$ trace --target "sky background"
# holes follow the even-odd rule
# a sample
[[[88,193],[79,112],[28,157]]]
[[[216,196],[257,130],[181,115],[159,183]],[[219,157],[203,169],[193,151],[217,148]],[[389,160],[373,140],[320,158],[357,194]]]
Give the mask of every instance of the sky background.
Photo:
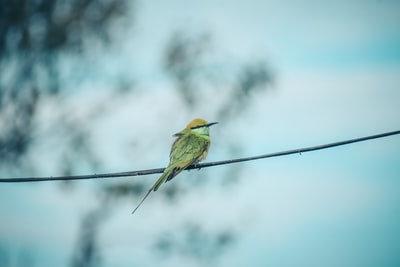
[[[212,50],[204,64],[230,72],[240,63],[261,60],[267,61],[275,76],[272,89],[258,92],[252,99],[252,104],[227,122],[222,121],[211,129],[212,145],[207,161],[257,155],[332,142],[400,129],[400,1],[254,1],[232,1],[138,1],[134,23],[119,29],[118,48],[90,59],[96,71],[87,70],[85,83],[71,81],[62,105],[76,120],[88,118],[92,107],[114,96],[107,81],[123,73],[132,77],[138,90],[117,101],[101,120],[92,122],[92,141],[103,161],[97,172],[111,172],[158,168],[166,165],[173,134],[183,128],[192,118],[201,117],[214,122],[217,108],[224,99],[224,87],[216,90],[210,86],[201,89],[197,94],[205,100],[194,111],[186,109],[161,67],[163,49],[173,31],[211,34]],[[158,192],[153,194],[133,217],[130,213],[141,198],[115,202],[115,206],[106,208],[108,219],[102,222],[98,237],[103,266],[379,266],[400,266],[400,140],[398,136],[385,138],[314,152],[242,163],[237,166],[221,166],[183,173],[159,190],[165,189],[173,183],[184,189],[184,195],[172,201]],[[69,194],[61,192],[57,183],[0,184],[0,248],[8,254],[3,266],[24,266],[23,259],[35,266],[69,266],[79,230],[80,220],[90,210],[99,207],[96,188],[113,182],[102,180],[78,181]],[[56,144],[49,136],[49,142],[35,146],[30,156],[35,171],[41,176],[57,176],[57,153],[48,154]],[[198,251],[203,257],[191,252],[180,239],[185,239],[186,228],[195,228],[201,225],[200,237],[205,239]],[[58,104],[49,102],[43,105],[40,115],[43,121],[41,130],[46,131],[46,121],[51,121]],[[220,251],[206,237],[231,232],[231,242]],[[154,248],[160,238],[175,243],[168,256]],[[240,149],[236,154],[224,149],[231,143],[241,144]],[[143,176],[130,179],[145,179],[149,188],[157,177]],[[82,164],[81,174],[90,174],[95,171]]]

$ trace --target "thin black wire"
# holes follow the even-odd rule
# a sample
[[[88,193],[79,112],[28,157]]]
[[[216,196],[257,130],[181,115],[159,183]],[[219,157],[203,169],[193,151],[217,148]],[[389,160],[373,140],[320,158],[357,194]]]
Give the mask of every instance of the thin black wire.
[[[212,162],[193,165],[188,167],[186,170],[205,168],[215,166],[236,163],[255,160],[288,155],[293,154],[297,154],[330,148],[354,143],[396,135],[400,134],[400,130],[395,131],[358,138],[321,145],[302,148],[266,154],[252,157],[248,157],[235,159]],[[0,178],[0,183],[25,182],[51,181],[68,180],[74,180],[93,179],[106,178],[125,177],[138,176],[161,173],[166,169],[164,168],[156,168],[158,169],[138,170],[140,171],[122,172],[101,174],[83,175],[68,176],[46,177],[36,177],[14,178]]]

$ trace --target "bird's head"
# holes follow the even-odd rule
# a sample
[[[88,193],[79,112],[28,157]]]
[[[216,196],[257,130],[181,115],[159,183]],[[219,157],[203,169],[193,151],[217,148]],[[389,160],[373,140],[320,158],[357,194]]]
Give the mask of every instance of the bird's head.
[[[195,119],[194,119],[187,125],[185,129],[186,131],[190,131],[200,135],[204,135],[208,136],[209,134],[209,127],[218,123],[219,122],[215,122],[209,123],[205,120],[203,119],[197,118]]]

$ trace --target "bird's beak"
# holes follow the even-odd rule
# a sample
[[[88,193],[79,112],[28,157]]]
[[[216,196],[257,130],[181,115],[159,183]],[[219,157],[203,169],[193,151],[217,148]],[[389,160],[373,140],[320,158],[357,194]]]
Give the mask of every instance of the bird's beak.
[[[218,122],[212,122],[205,125],[208,127],[209,127],[213,125],[218,124]]]

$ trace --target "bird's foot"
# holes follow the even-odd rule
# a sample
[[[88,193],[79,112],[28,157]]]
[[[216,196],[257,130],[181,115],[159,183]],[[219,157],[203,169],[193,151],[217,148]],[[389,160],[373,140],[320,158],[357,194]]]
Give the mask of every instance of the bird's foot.
[[[201,167],[199,166],[200,164],[199,163],[195,163],[194,165],[193,163],[193,169],[196,169],[201,170]]]

